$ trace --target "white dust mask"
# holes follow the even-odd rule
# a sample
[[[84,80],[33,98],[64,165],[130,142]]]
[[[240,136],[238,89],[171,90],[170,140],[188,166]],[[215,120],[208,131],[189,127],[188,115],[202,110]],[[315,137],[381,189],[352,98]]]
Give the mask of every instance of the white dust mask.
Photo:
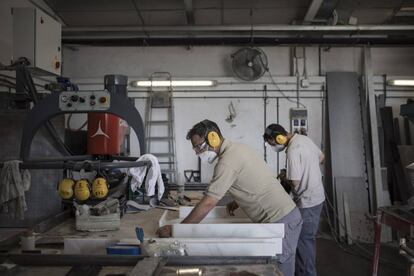
[[[200,157],[201,161],[211,163],[209,164],[213,163],[217,156],[217,152],[207,150],[197,155]]]
[[[272,145],[272,149],[276,152],[280,152],[284,150],[286,147],[287,146],[283,145],[275,144],[277,145]]]

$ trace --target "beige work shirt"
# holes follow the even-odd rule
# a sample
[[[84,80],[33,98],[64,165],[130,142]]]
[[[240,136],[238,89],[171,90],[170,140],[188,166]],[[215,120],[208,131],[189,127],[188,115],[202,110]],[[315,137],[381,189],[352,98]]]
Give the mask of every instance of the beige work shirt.
[[[223,140],[218,158],[218,162],[214,169],[214,173],[206,194],[219,200],[228,192],[253,222],[266,223],[275,222],[282,218],[295,208],[295,204],[288,194],[284,190],[279,182],[264,160],[253,150],[244,144]]]
[[[286,152],[286,157],[287,179],[292,180],[300,181],[300,185],[291,191],[294,196],[294,200],[299,208],[308,208],[316,206],[325,201],[325,195],[320,166],[320,157],[322,154],[321,150],[317,147],[309,137],[297,134],[295,134],[290,140]]]

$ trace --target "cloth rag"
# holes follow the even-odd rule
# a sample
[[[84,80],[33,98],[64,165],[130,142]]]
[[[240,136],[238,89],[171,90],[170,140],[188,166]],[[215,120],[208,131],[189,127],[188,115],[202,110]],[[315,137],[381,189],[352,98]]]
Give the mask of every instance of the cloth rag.
[[[142,185],[144,181],[145,176],[147,176],[145,180],[145,190],[147,196],[151,196],[155,195],[155,188],[157,185],[158,193],[157,197],[160,201],[163,195],[165,190],[164,185],[162,178],[161,169],[158,160],[154,155],[150,154],[143,154],[137,161],[150,161],[152,165],[148,170],[147,166],[130,168],[128,173],[132,176],[131,183],[131,190],[134,192],[139,189]]]
[[[14,218],[24,219],[24,213],[27,209],[25,198],[25,192],[29,190],[31,182],[31,176],[29,171],[25,170],[21,171],[19,167],[21,161],[17,160],[13,160],[4,162],[0,174],[0,211],[9,215]]]

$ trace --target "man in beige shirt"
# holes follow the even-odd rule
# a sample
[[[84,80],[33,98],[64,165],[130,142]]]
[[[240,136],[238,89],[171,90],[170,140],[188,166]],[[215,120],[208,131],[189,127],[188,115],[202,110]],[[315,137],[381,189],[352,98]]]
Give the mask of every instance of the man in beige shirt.
[[[226,206],[231,215],[239,206],[254,223],[285,223],[285,234],[282,245],[282,253],[278,258],[279,267],[285,275],[294,275],[295,259],[295,253],[299,235],[301,230],[302,220],[298,209],[293,201],[285,191],[263,159],[253,150],[246,145],[229,141],[224,139],[216,123],[206,120],[195,125],[188,133],[187,139],[191,141],[194,151],[201,159],[211,164],[217,159],[213,176],[205,196],[181,223],[199,223],[228,191],[235,201]],[[164,226],[157,231],[162,238],[171,236],[171,226]]]

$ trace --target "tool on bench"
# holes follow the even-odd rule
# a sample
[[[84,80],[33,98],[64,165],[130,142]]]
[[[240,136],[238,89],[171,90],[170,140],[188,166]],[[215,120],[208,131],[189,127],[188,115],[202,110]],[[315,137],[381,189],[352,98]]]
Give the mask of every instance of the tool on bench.
[[[139,242],[138,244],[124,243],[118,243],[114,245],[108,246],[106,249],[108,255],[130,255],[134,256],[141,255],[141,249],[140,245],[144,242],[144,232],[142,228],[136,226],[135,230],[137,238]]]
[[[120,218],[121,216],[119,200],[114,198],[109,198],[93,206],[85,205],[79,205],[75,203],[76,211],[76,229],[82,231],[96,231],[115,230],[119,229],[120,225]]]

